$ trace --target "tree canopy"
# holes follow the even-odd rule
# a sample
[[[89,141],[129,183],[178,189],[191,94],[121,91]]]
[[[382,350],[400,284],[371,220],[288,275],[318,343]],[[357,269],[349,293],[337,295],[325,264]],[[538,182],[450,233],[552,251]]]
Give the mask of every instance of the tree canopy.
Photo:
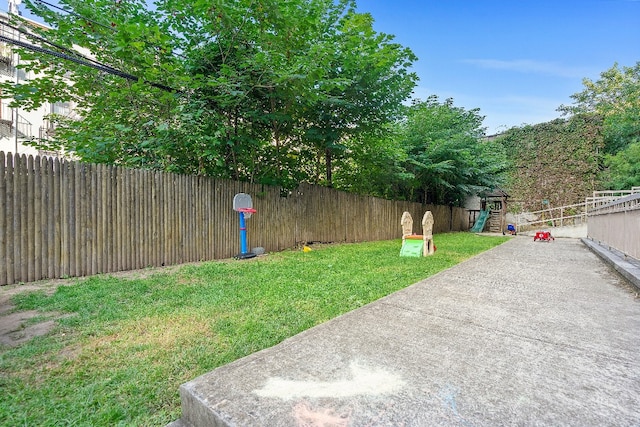
[[[640,140],[640,61],[633,66],[620,68],[617,64],[600,74],[600,79],[593,81],[589,79],[583,79],[584,90],[571,96],[574,101],[573,105],[560,107],[559,111],[569,114],[595,114],[603,118],[604,124],[605,151],[609,154],[615,154],[629,145]]]
[[[463,205],[466,197],[503,185],[508,164],[503,146],[484,138],[483,118],[477,109],[468,110],[454,105],[453,99],[440,100],[434,95],[423,101],[417,100],[406,110],[405,117],[393,125],[390,136],[383,140],[369,140],[366,152],[358,152],[358,158],[370,173],[352,177],[351,186],[382,196],[427,203]]]
[[[86,161],[243,180],[292,188],[304,181],[371,195],[431,203],[462,204],[467,196],[501,185],[507,163],[503,146],[484,139],[483,118],[478,111],[455,107],[451,99],[442,102],[435,96],[406,105],[418,78],[410,69],[416,58],[410,49],[394,42],[394,36],[374,31],[372,15],[356,12],[355,0],[156,0],[150,11],[143,0],[62,0],[58,9],[37,0],[25,0],[25,4],[52,28],[44,29],[31,28],[24,36],[47,51],[21,48],[22,66],[34,72],[35,78],[20,85],[2,83],[2,96],[23,108],[36,108],[44,102],[73,102],[76,116],[50,115],[57,127],[52,140],[38,141],[45,149],[63,149]]]
[[[258,0],[212,1],[156,0],[154,10],[147,10],[141,0],[61,0],[64,10],[54,10],[39,1],[25,0],[28,8],[51,26],[50,30],[31,29],[40,39],[28,36],[34,44],[44,45],[64,57],[20,49],[26,65],[37,77],[19,86],[9,83],[3,84],[3,97],[13,98],[23,108],[35,108],[44,102],[71,101],[76,104],[77,117],[52,116],[57,125],[54,141],[42,142],[57,148],[63,147],[83,160],[209,175],[292,187],[302,180],[332,185],[334,160],[351,156],[346,146],[362,140],[364,135],[375,135],[400,116],[403,102],[409,97],[418,77],[408,69],[416,58],[409,49],[393,42],[393,36],[374,31],[371,15],[356,13],[354,0]],[[75,52],[86,52],[83,61],[101,64],[94,68],[68,61],[68,56],[78,57]]]
[[[407,155],[407,170],[412,174],[411,189],[415,199],[429,203],[451,204],[462,205],[466,196],[490,190],[502,184],[507,164],[504,152],[501,146],[490,141],[483,141],[485,130],[482,126],[483,117],[478,109],[466,110],[460,107],[455,107],[451,98],[441,103],[437,96],[431,96],[425,101],[416,101],[409,110],[406,121],[401,125],[401,140]]]

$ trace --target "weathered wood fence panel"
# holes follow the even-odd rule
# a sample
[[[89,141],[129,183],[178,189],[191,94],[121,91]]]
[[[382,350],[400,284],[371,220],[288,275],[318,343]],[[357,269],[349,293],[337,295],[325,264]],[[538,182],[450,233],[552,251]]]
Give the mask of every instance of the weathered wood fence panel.
[[[469,229],[468,218],[464,209],[393,201],[347,193],[323,187],[304,184],[282,197],[282,188],[195,176],[187,176],[144,170],[133,170],[111,165],[95,165],[56,159],[5,154],[0,151],[0,285],[54,278],[81,276],[206,260],[229,258],[239,253],[239,218],[232,208],[234,195],[240,192],[251,194],[257,212],[247,222],[249,248],[261,246],[267,251],[276,251],[310,242],[354,242],[393,239],[401,236],[400,219],[404,211],[409,211],[414,219],[414,232],[421,233],[421,220],[425,210],[431,210],[435,219],[434,232]]]

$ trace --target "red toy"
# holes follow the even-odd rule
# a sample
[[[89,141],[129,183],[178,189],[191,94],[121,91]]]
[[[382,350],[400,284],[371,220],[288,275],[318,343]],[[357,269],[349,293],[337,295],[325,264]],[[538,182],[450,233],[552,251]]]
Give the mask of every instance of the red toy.
[[[537,240],[549,242],[552,240],[556,240],[554,238],[549,231],[537,231],[534,237],[534,241],[538,241]]]

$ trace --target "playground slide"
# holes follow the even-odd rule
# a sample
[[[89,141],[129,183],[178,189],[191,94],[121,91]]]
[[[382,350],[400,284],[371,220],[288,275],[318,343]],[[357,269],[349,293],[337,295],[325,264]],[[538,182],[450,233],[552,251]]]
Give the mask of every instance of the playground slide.
[[[477,233],[482,232],[485,226],[485,224],[489,216],[490,211],[488,210],[481,210],[479,216],[476,221],[474,225],[471,229],[470,232]]]

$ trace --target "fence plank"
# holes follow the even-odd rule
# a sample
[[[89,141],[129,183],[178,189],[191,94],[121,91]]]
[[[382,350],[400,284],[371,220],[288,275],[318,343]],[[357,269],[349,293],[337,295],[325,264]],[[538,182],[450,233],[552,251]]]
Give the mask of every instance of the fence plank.
[[[8,240],[7,235],[7,231],[8,227],[6,221],[7,208],[8,202],[6,196],[6,185],[7,179],[5,170],[6,168],[5,152],[0,152],[0,286],[8,284],[6,271],[8,262],[6,258],[6,245]]]
[[[102,240],[101,235],[101,225],[102,221],[101,214],[101,187],[99,183],[101,176],[101,172],[100,165],[96,164],[91,166],[90,183],[91,193],[91,226],[92,248],[90,274],[94,275],[99,273],[99,260]]]
[[[107,166],[108,172],[107,203],[109,204],[107,209],[106,226],[110,227],[104,231],[107,241],[107,254],[104,256],[108,258],[106,265],[106,269],[105,272],[111,272],[118,271],[118,264],[117,255],[119,251],[117,249],[117,194],[118,190],[117,175],[117,167],[112,165]]]
[[[75,275],[75,224],[77,218],[75,212],[76,191],[75,184],[76,177],[75,174],[75,163],[71,162],[65,162],[65,171],[67,183],[65,186],[65,218],[68,219],[66,223],[62,222],[62,226],[66,235],[66,249],[63,247],[61,252],[63,256],[67,256],[67,260],[65,268],[69,276]]]
[[[49,242],[48,253],[52,255],[52,259],[49,264],[50,278],[62,277],[61,269],[62,261],[61,248],[62,242],[61,223],[63,216],[61,202],[61,189],[60,180],[62,175],[61,171],[62,167],[59,159],[57,158],[49,163],[48,168],[51,174],[49,179],[50,193],[53,200],[53,210],[49,212],[49,222],[50,229],[48,233]]]
[[[48,248],[49,242],[48,223],[49,219],[48,214],[49,212],[48,207],[50,203],[49,200],[49,184],[48,157],[42,157],[38,163],[40,164],[39,169],[42,175],[41,180],[41,189],[42,187],[40,202],[41,216],[39,225],[41,236],[42,234],[40,251],[39,255],[41,268],[41,276],[39,279],[49,278],[50,277],[48,269],[49,265],[48,258]]]
[[[42,250],[43,231],[42,224],[42,175],[40,168],[41,162],[39,157],[34,160],[32,156],[29,158],[31,165],[33,187],[32,186],[33,196],[33,219],[30,226],[33,234],[32,242],[33,250],[31,254],[33,265],[33,276],[28,280],[38,280],[42,279],[42,260],[41,256]]]
[[[29,211],[27,197],[28,190],[27,169],[27,159],[24,154],[18,157],[17,164],[17,175],[18,179],[16,188],[16,192],[14,195],[17,199],[16,205],[21,213],[17,221],[16,232],[21,242],[17,245],[18,251],[15,258],[19,263],[15,271],[19,273],[20,281],[27,281],[28,273],[28,265],[27,256],[28,258],[27,229],[26,224]]]
[[[6,175],[6,226],[5,231],[7,238],[6,249],[5,254],[7,261],[6,275],[8,284],[12,284],[16,282],[15,277],[15,252],[16,238],[15,225],[14,221],[16,216],[15,211],[14,183],[15,171],[14,165],[15,155],[9,154],[6,160],[7,163],[5,171]]]
[[[87,165],[84,163],[78,163],[76,166],[77,177],[76,181],[77,191],[76,211],[78,216],[76,222],[76,231],[78,238],[76,245],[76,276],[85,276],[87,273],[87,259],[83,256],[83,252],[87,253],[89,248],[87,236],[87,200],[86,169]]]
[[[122,174],[122,168],[116,165],[114,178],[117,187],[117,191],[115,195],[115,204],[116,208],[114,214],[114,226],[115,224],[114,233],[116,238],[115,241],[115,251],[117,262],[116,271],[122,271],[124,268],[124,247],[123,232],[121,224],[124,220],[124,207],[123,200],[125,192],[124,187],[124,178]]]

